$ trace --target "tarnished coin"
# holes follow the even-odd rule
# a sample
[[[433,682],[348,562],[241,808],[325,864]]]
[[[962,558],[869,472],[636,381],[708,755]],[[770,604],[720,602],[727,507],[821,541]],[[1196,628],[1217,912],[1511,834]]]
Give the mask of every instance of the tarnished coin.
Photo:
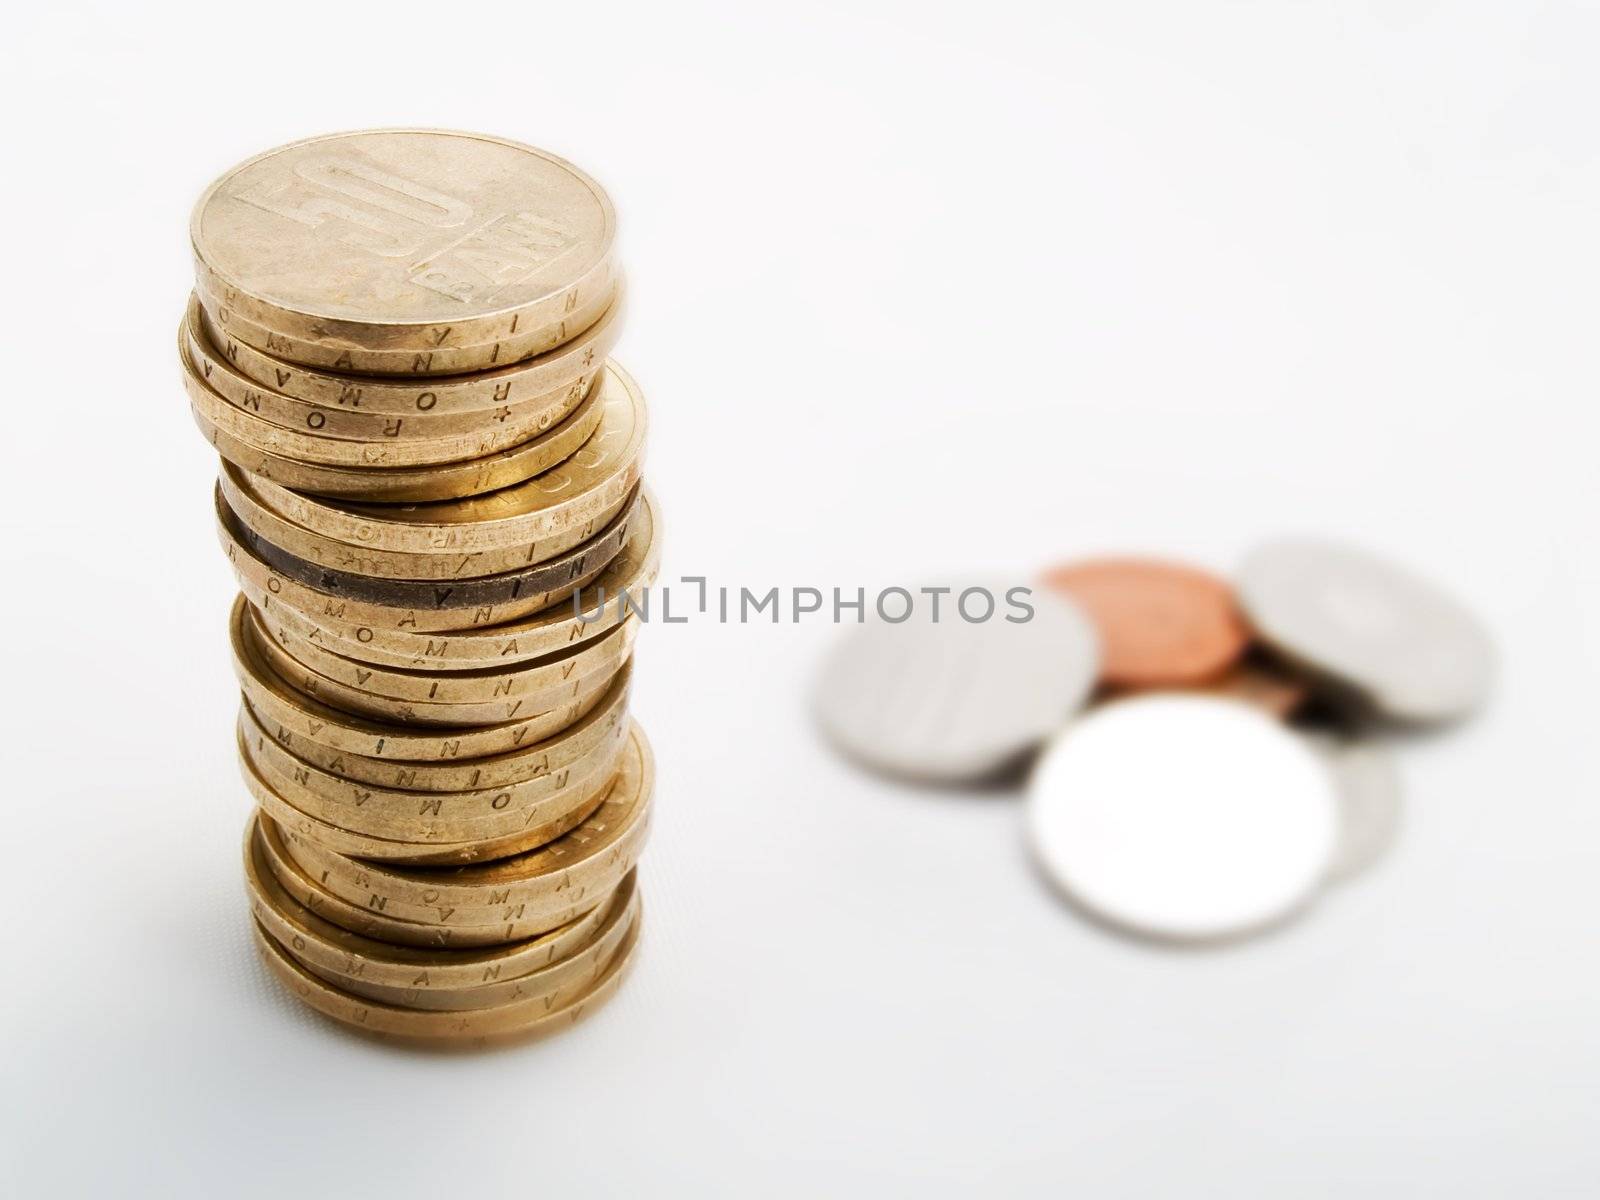
[[[199,429],[223,459],[256,477],[258,484],[280,496],[300,496],[290,489],[303,489],[321,496],[395,504],[454,500],[512,487],[552,470],[580,452],[597,434],[604,415],[602,382],[562,422],[518,445],[478,458],[445,464],[403,467],[346,466],[311,462],[266,450],[213,421],[200,406],[191,404],[191,415]]]
[[[1432,586],[1399,567],[1348,545],[1316,539],[1296,538],[1267,543],[1249,555],[1240,570],[1237,585],[1243,607],[1262,639],[1284,656],[1353,690],[1387,718],[1410,722],[1437,722],[1464,716],[1485,700],[1493,677],[1493,652],[1487,633],[1471,614]]]
[[[246,830],[244,857],[246,881],[256,919],[302,963],[381,985],[418,991],[470,989],[513,981],[567,959],[591,942],[607,915],[628,905],[634,889],[634,874],[627,876],[616,893],[569,923],[529,939],[490,948],[434,949],[400,945],[352,932],[318,914],[285,888],[271,867],[258,816],[252,815]]]
[[[304,364],[351,373],[434,375],[499,367],[547,350],[590,324],[608,304],[615,285],[612,258],[616,222],[609,200],[591,179],[559,158],[513,142],[471,133],[399,129],[336,134],[282,146],[234,167],[202,195],[190,225],[199,289],[225,330],[233,313],[270,335],[253,342],[259,350]]]
[[[258,385],[313,407],[392,418],[482,420],[504,407],[519,408],[562,396],[594,374],[608,357],[621,332],[623,309],[620,292],[597,322],[553,350],[500,369],[414,380],[318,371],[264,353],[221,330],[195,299],[190,311],[191,350],[226,360],[238,373]]]
[[[1109,558],[1083,561],[1055,567],[1043,576],[1044,585],[1073,599],[1095,624],[1101,643],[1101,681],[1113,688],[1183,687],[1215,679],[1241,658],[1250,639],[1227,584],[1203,572],[1180,564],[1142,559]]]
[[[482,578],[549,561],[591,538],[634,502],[637,493],[625,495],[587,521],[550,537],[491,552],[406,553],[380,550],[336,541],[294,523],[275,511],[255,487],[253,477],[224,458],[217,480],[229,508],[255,533],[297,557],[319,565],[377,578],[437,581]]]
[[[425,503],[380,505],[321,499],[279,486],[247,462],[239,464],[259,477],[256,488],[272,508],[289,520],[334,539],[355,545],[408,552],[465,552],[522,546],[587,522],[632,491],[640,476],[646,428],[645,400],[634,381],[614,363],[609,363],[599,382],[598,396],[603,412],[598,429],[570,459],[536,476],[484,495]]]
[[[572,984],[555,996],[527,998],[485,1009],[459,1012],[430,1012],[394,1007],[351,994],[324,981],[296,962],[258,923],[252,929],[266,965],[298,998],[332,1019],[366,1033],[422,1043],[445,1042],[485,1046],[568,1028],[613,995],[630,963],[639,934],[639,918],[636,914],[620,947],[609,961],[597,967],[591,977]]]
[[[660,558],[659,523],[650,494],[646,491],[630,536],[618,557],[570,602],[514,621],[446,633],[428,633],[361,622],[310,589],[279,575],[239,543],[224,547],[241,589],[252,604],[304,638],[346,656],[391,665],[421,669],[463,669],[501,666],[542,656],[599,636],[625,621],[648,600],[648,590],[657,576]]]
[[[438,950],[476,949],[520,943],[575,922],[605,901],[605,895],[590,895],[560,910],[517,914],[515,910],[495,915],[507,917],[485,925],[440,925],[409,921],[384,915],[379,897],[353,903],[327,890],[303,870],[288,853],[287,846],[305,840],[305,836],[280,826],[267,812],[257,812],[262,848],[271,871],[286,891],[307,908],[346,930],[398,945]]]
[[[1096,637],[1086,617],[1070,602],[1050,594],[991,580],[921,588],[909,598],[910,616],[896,623],[879,615],[841,637],[818,678],[814,704],[822,728],[839,749],[870,767],[900,776],[937,781],[979,780],[1016,763],[1082,706],[1095,683],[1098,661]]]
[[[1328,734],[1312,736],[1312,745],[1324,758],[1333,775],[1340,802],[1340,832],[1338,848],[1327,873],[1330,881],[1344,881],[1363,872],[1388,853],[1397,836],[1400,822],[1402,790],[1399,769],[1390,751],[1374,742]]]
[[[435,868],[406,867],[357,859],[309,836],[284,843],[288,853],[319,885],[350,902],[376,908],[388,916],[417,922],[456,925],[486,925],[498,921],[525,920],[539,913],[558,913],[613,889],[635,863],[648,831],[654,767],[642,733],[635,724],[620,770],[603,802],[585,821],[563,837],[522,855],[464,866]]]
[[[447,580],[402,580],[373,577],[307,561],[274,544],[256,532],[228,507],[220,487],[216,499],[218,510],[234,537],[248,542],[253,553],[277,573],[296,580],[328,596],[386,608],[441,612],[491,607],[506,620],[525,614],[516,610],[530,598],[555,595],[560,599],[597,576],[619,553],[628,536],[634,506],[626,502],[620,514],[587,541],[550,560],[491,576]],[[469,623],[458,615],[445,625],[413,624],[411,628],[449,628]]]
[[[1050,879],[1076,904],[1111,925],[1152,937],[1182,940],[1211,940],[1243,935],[1274,924],[1304,906],[1316,893],[1338,848],[1339,802],[1329,770],[1303,738],[1247,704],[1189,693],[1166,693],[1114,701],[1076,720],[1041,754],[1028,787],[1028,830],[1037,860]]]

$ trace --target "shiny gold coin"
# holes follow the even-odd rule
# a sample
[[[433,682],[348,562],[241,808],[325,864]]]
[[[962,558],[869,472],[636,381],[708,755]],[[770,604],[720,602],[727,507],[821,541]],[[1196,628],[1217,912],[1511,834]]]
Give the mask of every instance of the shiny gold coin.
[[[575,382],[590,376],[603,364],[618,340],[622,325],[623,299],[619,294],[595,323],[555,349],[511,366],[459,375],[412,380],[316,371],[264,353],[219,328],[196,298],[191,307],[191,335],[206,357],[221,357],[249,381],[314,407],[419,420],[482,420],[486,412],[536,403],[569,392]]]
[[[329,1017],[365,1033],[425,1043],[444,1042],[482,1046],[541,1035],[570,1027],[614,994],[630,964],[639,935],[640,919],[636,914],[621,945],[611,960],[594,970],[592,977],[573,984],[556,996],[526,999],[487,1009],[465,1012],[421,1012],[382,1004],[332,986],[298,965],[258,924],[253,926],[258,947],[269,968],[301,1000]]]
[[[245,695],[243,699],[257,722],[280,744],[297,758],[340,777],[382,787],[424,792],[457,792],[496,788],[555,773],[584,758],[626,725],[631,666],[623,666],[592,708],[562,732],[516,751],[444,764],[386,760],[335,749],[290,731],[286,724],[263,716]]]
[[[228,556],[242,591],[252,604],[301,637],[345,656],[387,665],[428,669],[467,669],[525,661],[598,636],[626,620],[641,607],[648,610],[649,590],[658,575],[660,552],[657,518],[651,495],[646,491],[633,519],[630,535],[619,556],[572,600],[536,614],[501,624],[444,633],[427,633],[364,623],[346,616],[343,608],[283,577],[240,547]]]
[[[416,1011],[449,1012],[482,1010],[513,1002],[555,998],[581,979],[592,978],[595,966],[609,961],[623,942],[638,912],[638,892],[628,884],[635,877],[631,874],[615,896],[602,904],[602,919],[590,940],[565,958],[533,972],[470,987],[416,987],[377,982],[361,974],[347,974],[295,948],[297,934],[281,934],[271,921],[257,917],[258,922],[277,942],[303,968],[332,986],[374,1001]],[[304,935],[297,936],[304,946]]]
[[[245,705],[241,707],[238,736],[253,769],[271,789],[301,812],[357,835],[389,841],[451,845],[521,836],[531,830],[549,828],[567,818],[614,775],[624,746],[625,725],[585,757],[553,773],[501,787],[460,792],[424,792],[385,788],[336,776],[292,755],[258,724]]]
[[[398,129],[335,134],[282,146],[234,167],[203,194],[191,220],[191,238],[200,290],[223,312],[233,312],[277,335],[275,342],[257,348],[297,362],[353,373],[440,374],[502,366],[551,347],[586,326],[581,314],[612,291],[615,218],[609,200],[595,182],[561,159],[516,142],[463,132]]]
[[[611,784],[606,780],[587,793],[571,788],[562,794],[568,806],[547,821],[516,832],[457,841],[433,840],[445,836],[441,826],[418,822],[414,837],[405,839],[376,836],[344,828],[306,810],[316,801],[305,792],[282,783],[282,776],[271,779],[252,761],[243,740],[239,741],[240,774],[259,807],[285,831],[300,835],[300,840],[351,858],[410,865],[441,866],[483,862],[523,854],[562,837],[583,822],[603,801]],[[463,923],[484,924],[490,919],[486,918]]]
[[[192,297],[180,331],[179,354],[190,380],[209,389],[232,407],[280,427],[323,438],[335,438],[380,444],[442,445],[442,438],[473,439],[465,444],[486,446],[468,457],[485,454],[519,442],[558,423],[582,401],[597,376],[603,359],[553,392],[493,407],[440,413],[431,410],[402,414],[378,412],[362,406],[358,387],[349,404],[322,405],[287,395],[242,373],[232,361],[241,353],[241,343],[229,337],[222,348],[215,347],[200,327],[198,301]],[[401,465],[405,459],[365,457],[355,461],[377,465]],[[441,454],[411,462],[451,461]]]
[[[592,673],[540,692],[511,696],[493,701],[436,703],[392,698],[321,674],[295,660],[277,641],[251,630],[256,650],[277,674],[301,692],[351,714],[417,726],[456,727],[504,724],[526,714],[552,711],[604,688],[627,661],[626,652],[631,652],[631,641],[624,649],[623,659],[609,658],[595,664]]]
[[[377,578],[438,581],[482,578],[553,560],[596,535],[636,499],[638,488],[584,523],[553,536],[502,550],[415,554],[387,551],[336,541],[296,524],[276,512],[257,491],[253,477],[224,458],[217,480],[228,506],[246,526],[266,541],[309,563]]]
[[[490,949],[433,949],[404,946],[351,932],[310,909],[282,884],[273,870],[259,820],[253,815],[247,826],[243,855],[247,888],[256,919],[303,965],[382,986],[413,991],[454,991],[474,989],[523,978],[561,962],[592,943],[606,916],[627,906],[633,897],[635,874],[624,879],[617,892],[569,923],[529,939]]]
[[[352,903],[378,908],[387,916],[426,923],[472,925],[525,918],[534,913],[561,910],[611,890],[633,866],[647,836],[654,768],[643,734],[634,723],[628,751],[611,789],[597,809],[581,824],[562,837],[532,851],[496,861],[442,869],[419,869],[376,862],[358,862],[348,854],[302,838],[286,843],[287,852],[320,886]]]
[[[261,845],[270,869],[284,889],[308,909],[344,929],[393,944],[436,950],[455,950],[510,945],[532,939],[576,921],[605,900],[594,896],[563,909],[518,917],[488,925],[439,926],[387,917],[381,912],[381,898],[372,898],[367,904],[353,904],[319,886],[288,854],[286,846],[302,840],[302,836],[280,826],[266,813],[258,812],[257,819],[261,834]]]
[[[338,751],[393,761],[450,763],[519,751],[566,731],[598,705],[615,682],[596,677],[592,689],[555,709],[533,712],[520,719],[489,726],[428,729],[377,721],[340,711],[300,691],[276,673],[258,651],[237,603],[229,624],[235,671],[243,692],[253,710],[281,740],[283,731]]]
[[[469,497],[517,485],[571,458],[594,437],[604,413],[600,403],[601,390],[597,387],[564,421],[519,445],[480,458],[448,464],[406,467],[363,467],[314,463],[270,451],[237,436],[210,418],[198,405],[191,404],[191,417],[222,458],[257,476],[264,486],[304,489],[325,496],[391,503],[432,502]]]
[[[601,672],[614,673],[628,658],[639,627],[638,619],[630,619],[606,634],[550,656],[494,668],[465,671],[416,670],[384,666],[346,657],[294,633],[275,619],[250,610],[259,632],[278,646],[299,665],[326,678],[389,700],[421,703],[493,703],[517,696],[542,697],[556,695],[570,684]]]
[[[609,363],[599,382],[599,402],[605,407],[599,428],[575,455],[551,470],[486,495],[427,503],[379,505],[318,499],[281,486],[246,462],[239,464],[259,476],[257,491],[273,509],[289,520],[334,539],[356,545],[406,552],[437,552],[505,549],[548,537],[587,522],[632,490],[639,478],[647,424],[644,400],[635,382],[614,363]]]

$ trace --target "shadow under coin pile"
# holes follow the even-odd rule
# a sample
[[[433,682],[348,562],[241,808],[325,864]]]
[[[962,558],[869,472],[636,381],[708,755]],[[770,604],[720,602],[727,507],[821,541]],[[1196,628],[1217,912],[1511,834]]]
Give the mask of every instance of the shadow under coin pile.
[[[432,131],[381,131],[316,138],[267,153],[228,172],[201,197],[191,225],[197,283],[177,345],[194,420],[223,458],[214,499],[218,536],[241,589],[229,622],[241,698],[237,735],[242,774],[257,806],[246,832],[244,862],[259,947],[269,968],[314,1009],[365,1032],[430,1043],[481,1044],[566,1026],[613,994],[630,960],[641,926],[635,867],[648,830],[653,784],[652,754],[627,709],[637,615],[619,599],[653,583],[659,558],[657,514],[640,481],[647,412],[638,385],[607,357],[618,335],[621,299],[611,202],[587,175],[541,151],[490,137]]]
[[[958,606],[919,605],[902,621],[874,620],[843,638],[821,672],[816,707],[825,732],[851,759],[890,774],[950,785],[1005,781],[1029,766],[1027,828],[1036,861],[1050,882],[1085,914],[1119,930],[1165,941],[1214,942],[1256,933],[1305,910],[1328,885],[1353,877],[1381,857],[1397,833],[1401,788],[1388,747],[1401,729],[1459,720],[1486,699],[1494,668],[1489,639],[1468,612],[1404,569],[1343,544],[1310,538],[1274,541],[1246,557],[1233,584],[1180,564],[1134,559],[1087,560],[1051,569],[1027,599],[1028,616],[974,621]],[[921,593],[1014,595],[1007,582],[921,589]]]

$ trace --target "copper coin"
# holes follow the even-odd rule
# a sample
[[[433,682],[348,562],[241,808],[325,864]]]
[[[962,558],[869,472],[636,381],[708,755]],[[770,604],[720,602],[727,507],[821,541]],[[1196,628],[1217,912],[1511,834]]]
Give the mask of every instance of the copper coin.
[[[1227,583],[1191,567],[1161,561],[1107,558],[1073,563],[1052,569],[1043,576],[1043,583],[1073,599],[1089,616],[1099,632],[1102,650],[1101,682],[1112,688],[1184,687],[1209,682],[1226,672],[1244,653],[1250,638]]]

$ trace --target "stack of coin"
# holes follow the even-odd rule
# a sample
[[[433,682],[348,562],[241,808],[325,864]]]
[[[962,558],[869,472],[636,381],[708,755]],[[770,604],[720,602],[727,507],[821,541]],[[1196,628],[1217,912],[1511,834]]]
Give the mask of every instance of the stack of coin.
[[[596,183],[567,163],[525,145],[473,134],[398,129],[334,135],[272,150],[229,171],[201,196],[191,224],[197,286],[179,329],[178,350],[194,420],[223,458],[214,500],[218,535],[241,588],[229,629],[242,698],[237,728],[241,770],[256,803],[243,854],[258,943],[268,966],[314,1009],[363,1030],[410,1040],[482,1043],[568,1024],[612,994],[640,931],[634,869],[648,826],[654,772],[648,745],[627,712],[637,598],[655,579],[658,519],[640,478],[647,413],[637,384],[607,357],[619,334],[621,297],[611,204]]]
[[[1232,938],[1260,930],[1303,910],[1329,885],[1352,877],[1380,857],[1396,834],[1400,804],[1397,770],[1380,736],[1387,725],[1443,723],[1466,715],[1488,695],[1493,657],[1487,637],[1472,617],[1436,589],[1395,565],[1339,543],[1301,538],[1268,543],[1247,557],[1233,584],[1180,563],[1122,558],[1074,562],[1046,572],[1022,619],[984,603],[971,606],[991,619],[971,620],[966,607],[925,605],[902,621],[878,620],[846,637],[822,672],[817,699],[823,729],[852,759],[897,775],[956,784],[991,777],[1029,761],[1028,829],[1038,863],[1058,889],[1098,921],[1151,938],[1194,942]],[[1013,594],[1003,583],[921,588],[924,595]]]

